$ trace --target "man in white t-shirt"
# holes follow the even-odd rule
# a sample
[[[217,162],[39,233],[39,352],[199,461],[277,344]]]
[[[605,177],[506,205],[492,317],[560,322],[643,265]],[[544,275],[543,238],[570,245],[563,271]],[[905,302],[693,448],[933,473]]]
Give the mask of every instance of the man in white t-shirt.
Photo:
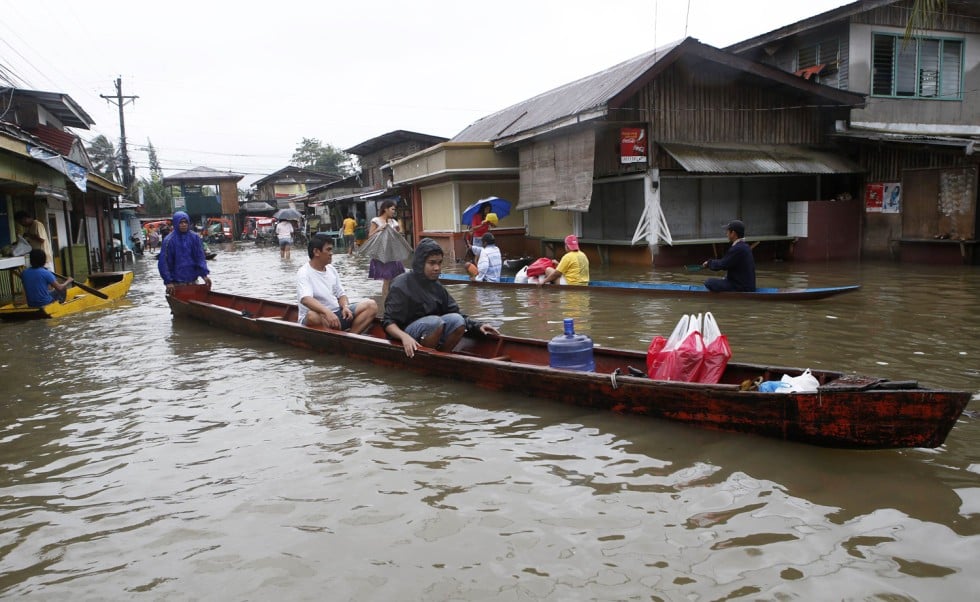
[[[340,330],[349,330],[355,333],[363,333],[369,328],[377,315],[378,310],[377,303],[372,299],[365,299],[355,303],[350,303],[337,272],[332,264],[333,248],[333,240],[325,234],[318,233],[312,237],[308,245],[309,262],[303,265],[297,272],[298,322],[307,326]]]
[[[280,249],[281,258],[290,259],[290,253],[292,242],[292,236],[294,229],[292,222],[285,220],[280,220],[276,226],[276,233]]]

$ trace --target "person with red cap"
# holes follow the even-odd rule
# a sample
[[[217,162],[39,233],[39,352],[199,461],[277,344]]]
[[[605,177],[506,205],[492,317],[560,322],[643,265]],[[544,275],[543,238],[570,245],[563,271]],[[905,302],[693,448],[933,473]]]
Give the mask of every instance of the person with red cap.
[[[539,284],[545,284],[560,280],[563,276],[569,285],[587,286],[590,282],[589,265],[588,257],[580,250],[578,240],[573,233],[564,238],[565,253],[562,257],[557,267],[546,269],[545,277],[539,280]]]

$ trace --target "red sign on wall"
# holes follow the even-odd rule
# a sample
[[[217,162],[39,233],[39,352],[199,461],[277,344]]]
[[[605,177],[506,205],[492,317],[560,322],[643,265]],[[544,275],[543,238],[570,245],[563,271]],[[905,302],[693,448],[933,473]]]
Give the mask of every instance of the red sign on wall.
[[[865,206],[867,212],[882,212],[884,190],[884,183],[870,183],[866,185],[865,198]]]
[[[647,160],[647,142],[645,128],[621,128],[620,133],[620,144],[621,164],[645,163]]]

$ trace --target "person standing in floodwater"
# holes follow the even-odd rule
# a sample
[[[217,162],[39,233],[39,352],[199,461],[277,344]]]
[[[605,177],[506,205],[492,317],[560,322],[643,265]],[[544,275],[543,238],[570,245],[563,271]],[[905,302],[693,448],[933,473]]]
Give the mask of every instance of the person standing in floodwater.
[[[387,296],[390,286],[391,280],[405,271],[403,262],[399,260],[388,262],[384,262],[372,257],[369,268],[369,278],[383,281],[382,292],[383,298]],[[385,200],[381,205],[378,212],[378,216],[372,219],[368,235],[369,239],[379,233],[386,228],[393,228],[395,232],[400,232],[400,226],[396,216],[396,206],[394,200]]]

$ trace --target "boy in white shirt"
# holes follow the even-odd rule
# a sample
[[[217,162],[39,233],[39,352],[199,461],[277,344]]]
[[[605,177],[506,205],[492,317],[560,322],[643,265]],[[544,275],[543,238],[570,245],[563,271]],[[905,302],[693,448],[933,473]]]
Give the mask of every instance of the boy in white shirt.
[[[367,299],[354,303],[350,303],[336,270],[331,264],[333,253],[333,240],[329,237],[318,233],[312,237],[308,245],[309,262],[303,265],[297,272],[298,322],[307,326],[351,331],[360,334],[369,329],[377,314],[378,310],[376,302],[372,299]]]

